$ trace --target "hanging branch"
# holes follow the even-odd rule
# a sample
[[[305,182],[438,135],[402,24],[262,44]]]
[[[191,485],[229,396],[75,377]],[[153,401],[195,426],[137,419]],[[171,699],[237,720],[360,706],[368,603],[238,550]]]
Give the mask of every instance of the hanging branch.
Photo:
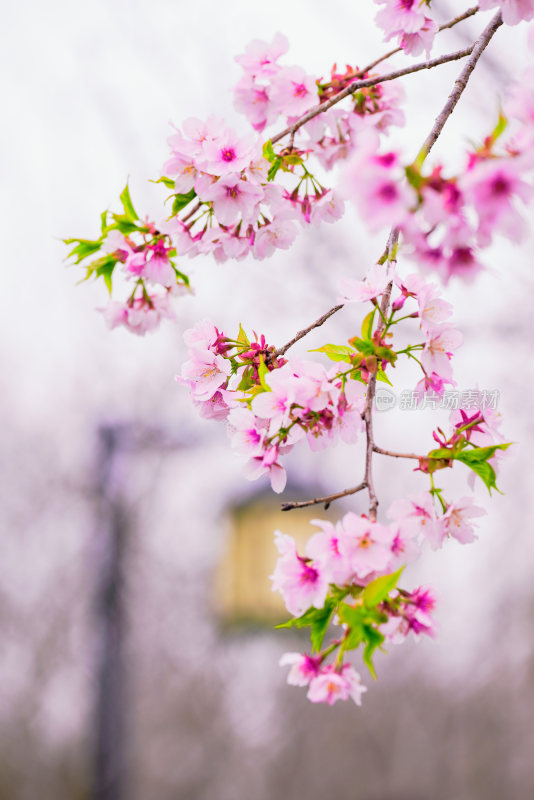
[[[365,422],[366,436],[366,457],[364,478],[361,484],[353,490],[346,490],[322,499],[285,504],[281,507],[285,510],[312,505],[318,502],[329,502],[367,488],[369,496],[369,517],[375,521],[379,502],[374,486],[372,471],[372,458],[374,452],[393,457],[419,459],[418,455],[397,453],[380,448],[374,443],[372,410],[376,389],[376,373],[369,378],[365,408],[362,416]],[[470,49],[470,57],[456,81],[447,101],[435,121],[431,131],[419,152],[416,162],[420,167],[440,135],[448,119],[456,106],[468,83],[470,77],[479,59],[495,33],[502,24],[501,12],[497,12]],[[334,313],[343,306],[336,306],[309,327],[298,333],[296,337],[275,353],[284,354],[288,348],[314,328],[322,324]],[[385,252],[385,263],[395,264],[399,233],[398,228],[393,228],[389,236]],[[389,283],[382,297],[380,318],[377,328],[378,334],[385,330],[385,321],[388,311],[393,283]],[[305,124],[301,119],[298,124]],[[284,134],[291,131],[291,127]]]

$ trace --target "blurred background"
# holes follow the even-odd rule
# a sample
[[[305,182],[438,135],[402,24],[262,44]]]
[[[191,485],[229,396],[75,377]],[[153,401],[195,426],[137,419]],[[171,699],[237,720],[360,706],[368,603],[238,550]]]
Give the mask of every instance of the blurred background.
[[[1,166],[2,170],[3,290],[0,313],[1,428],[0,595],[0,800],[264,800],[268,798],[353,800],[527,800],[534,796],[534,629],[532,446],[532,243],[500,242],[484,255],[489,270],[472,286],[453,284],[447,289],[466,343],[455,359],[459,388],[497,390],[507,438],[516,442],[499,476],[503,495],[477,494],[490,513],[481,521],[479,541],[465,548],[452,541],[440,554],[429,553],[405,573],[408,589],[429,582],[438,592],[438,640],[405,645],[377,658],[379,682],[368,679],[363,706],[313,707],[303,691],[289,687],[277,662],[282,652],[306,647],[304,638],[272,627],[285,615],[267,580],[275,562],[272,529],[302,536],[321,509],[283,514],[263,480],[251,485],[243,479],[222,425],[200,419],[174,378],[186,356],[181,332],[205,316],[230,333],[241,323],[279,346],[335,302],[340,275],[362,276],[383,249],[383,237],[370,236],[350,208],[341,222],[305,232],[292,249],[263,262],[217,265],[207,258],[184,263],[197,295],[177,301],[179,321],[141,339],[119,330],[109,333],[95,307],[106,302],[103,285],[76,285],[81,273],[65,267],[63,237],[97,235],[99,212],[115,205],[128,176],[134,204],[153,217],[160,218],[166,190],[147,181],[160,175],[171,127],[189,116],[223,115],[239,130],[247,127],[233,110],[231,90],[241,73],[233,58],[253,38],[269,39],[279,29],[291,40],[285,63],[301,65],[319,77],[335,63],[364,64],[386,48],[373,24],[374,3],[339,0],[265,4],[116,0],[3,3]],[[499,31],[433,154],[455,168],[468,141],[478,141],[492,129],[506,86],[527,64],[526,27]],[[361,449],[339,446],[323,453],[293,452],[288,462],[291,481],[283,500],[337,491],[361,480]],[[405,79],[407,127],[391,134],[390,143],[415,156],[461,67],[455,64]],[[377,415],[377,442],[393,449],[426,449],[436,421],[446,425],[447,413],[394,410]],[[409,465],[376,460],[377,482],[383,510],[393,498],[424,485]],[[296,353],[353,335],[359,311],[347,307],[297,348]],[[443,35],[437,53],[465,46],[488,21],[486,13]],[[348,509],[364,511],[364,497],[329,509],[332,520]],[[465,474],[445,476],[444,485],[463,495]],[[466,8],[463,2],[440,3],[443,20]],[[412,388],[418,376],[398,370],[398,389]]]

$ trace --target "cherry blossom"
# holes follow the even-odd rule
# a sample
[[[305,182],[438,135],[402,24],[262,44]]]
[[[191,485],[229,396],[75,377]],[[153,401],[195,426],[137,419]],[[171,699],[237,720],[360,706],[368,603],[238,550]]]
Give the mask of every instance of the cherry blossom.
[[[295,541],[290,537],[276,530],[275,535],[275,542],[280,555],[271,579],[273,591],[279,591],[282,595],[288,611],[296,616],[300,615],[311,606],[321,608],[324,604],[328,590],[328,584],[318,565],[310,560],[298,556]]]

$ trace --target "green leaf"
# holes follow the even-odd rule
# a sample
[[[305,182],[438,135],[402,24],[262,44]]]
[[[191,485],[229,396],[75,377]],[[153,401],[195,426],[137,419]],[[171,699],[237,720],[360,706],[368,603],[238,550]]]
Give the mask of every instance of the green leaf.
[[[272,391],[268,385],[265,380],[265,378],[269,371],[262,356],[260,356],[260,362],[258,368],[258,375],[260,380],[260,384],[264,391]]]
[[[134,208],[130,197],[128,184],[127,183],[124,189],[120,196],[120,199],[124,209],[125,216],[129,221],[133,222],[139,219],[139,218]]]
[[[115,229],[126,235],[130,234],[130,233],[143,230],[143,228],[140,228],[135,221],[133,221],[125,215],[119,215],[113,213],[112,217],[114,221],[113,225],[107,227],[106,232]],[[146,227],[144,230],[147,231]]]
[[[364,625],[363,630],[364,638],[367,642],[364,650],[363,657],[364,662],[368,668],[373,679],[376,680],[377,676],[375,668],[372,659],[373,654],[376,649],[381,646],[385,639],[384,635],[380,633],[377,629],[369,625]]]
[[[191,189],[191,191],[185,194],[178,194],[174,195],[173,203],[172,208],[172,214],[173,216],[177,214],[184,208],[196,197],[196,193],[194,189]]]
[[[488,489],[490,495],[492,489],[499,491],[496,482],[496,473],[492,466],[487,462],[475,462],[469,463],[465,462],[474,473],[480,477]],[[458,460],[463,461],[460,457]]]
[[[404,569],[402,566],[399,570],[392,574],[381,576],[370,582],[363,590],[362,596],[367,607],[373,607],[377,605],[388,597],[391,591],[395,588]]]
[[[117,261],[111,253],[89,264],[87,268],[88,272],[87,277],[94,273],[96,277],[103,277],[104,281],[109,292],[111,295],[112,289],[112,274]]]
[[[271,166],[268,172],[268,181],[273,181],[278,171],[283,164],[283,159],[280,157],[276,157]]]
[[[428,455],[430,459],[439,459],[443,458],[456,460],[462,462],[480,477],[488,489],[490,495],[492,489],[499,490],[496,484],[496,473],[492,466],[488,461],[494,455],[497,450],[505,450],[509,447],[511,443],[507,443],[483,447],[475,447],[471,449],[467,449],[464,442],[464,448],[459,450],[441,448],[431,451]]]
[[[413,164],[405,168],[405,173],[409,184],[418,192],[423,184],[424,180],[416,164]]]
[[[108,213],[108,212],[107,210],[101,213],[101,231],[103,237],[106,233]]]
[[[376,375],[377,381],[380,381],[385,383],[389,385],[389,386],[393,386],[392,382],[389,379],[387,375],[382,369],[378,369]]]
[[[190,282],[189,278],[186,274],[182,272],[171,262],[173,268],[177,278],[177,283],[180,283],[180,280],[186,287],[190,288]]]
[[[372,331],[376,309],[375,307],[364,319],[362,325],[361,331],[363,339],[372,339]]]
[[[263,146],[263,157],[271,163],[275,160],[276,156],[271,140],[268,140]]]
[[[301,157],[295,154],[294,155],[290,154],[283,156],[283,160],[285,164],[292,165],[298,165],[303,164],[303,161]]]
[[[71,250],[67,257],[75,257],[75,264],[79,264],[83,260],[89,256],[100,250],[102,244],[102,240],[67,239],[63,240],[65,244],[70,244],[77,242],[76,246]]]
[[[323,612],[317,615],[311,626],[310,638],[312,647],[316,652],[320,651],[324,638],[327,629],[335,607],[335,603],[327,599],[324,608],[319,611]]]
[[[318,609],[314,607],[309,608],[304,614],[299,617],[292,618],[286,622],[275,626],[277,629],[297,627],[298,629],[311,626],[315,623],[318,623],[324,620],[326,614],[331,615],[332,611],[335,606],[335,602],[329,598],[326,599],[324,607]]]
[[[483,447],[477,447],[467,450],[462,450],[460,454],[456,456],[457,458],[465,463],[469,464],[486,461],[488,459],[494,456],[497,450],[505,450],[509,447],[511,443],[506,443],[502,444]]]
[[[243,371],[239,385],[238,385],[236,390],[246,392],[255,384],[252,377],[253,373],[253,369],[249,366]]]
[[[156,183],[163,183],[166,187],[170,189],[174,189],[175,187],[175,181],[165,176],[163,176],[156,180],[151,180],[151,182]]]
[[[328,344],[309,352],[320,352],[326,354],[330,360],[337,362],[343,361],[350,363],[352,354],[353,356],[355,352],[351,347],[340,345]]]
[[[508,124],[508,120],[500,110],[498,121],[492,133],[490,139],[494,142],[500,137],[505,130]]]
[[[251,346],[250,345],[250,342],[240,322],[239,327],[239,332],[237,337],[237,341],[247,347]]]

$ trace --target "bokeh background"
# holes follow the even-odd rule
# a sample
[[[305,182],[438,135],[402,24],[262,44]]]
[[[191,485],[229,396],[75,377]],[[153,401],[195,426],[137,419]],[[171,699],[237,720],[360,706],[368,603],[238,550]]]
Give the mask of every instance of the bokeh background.
[[[438,640],[405,645],[378,659],[379,681],[370,685],[362,706],[314,707],[302,691],[287,686],[277,662],[282,652],[305,646],[296,634],[271,630],[280,609],[271,603],[268,576],[275,561],[272,528],[298,533],[308,526],[306,512],[282,515],[264,483],[244,482],[221,425],[200,420],[174,377],[185,357],[181,332],[205,316],[229,332],[240,322],[280,345],[335,302],[339,275],[363,275],[384,247],[349,210],[342,222],[302,234],[294,247],[263,262],[217,265],[207,258],[183,263],[196,285],[196,296],[178,301],[179,321],[143,338],[107,329],[94,308],[106,301],[103,286],[77,283],[80,273],[65,266],[62,237],[97,235],[99,212],[113,206],[129,175],[134,205],[159,218],[165,190],[147,181],[160,175],[171,123],[216,112],[244,130],[246,123],[233,112],[231,90],[241,73],[233,58],[253,38],[269,38],[280,29],[292,43],[285,62],[324,76],[334,62],[362,65],[385,48],[372,23],[374,3],[343,0],[282,2],[134,0],[31,0],[3,5],[1,167],[3,282],[0,315],[1,426],[0,599],[0,800],[256,800],[330,797],[334,800],[525,800],[534,797],[534,622],[532,469],[532,243],[499,242],[484,256],[489,269],[473,286],[448,286],[466,342],[455,361],[459,387],[497,389],[508,438],[516,442],[499,476],[503,495],[478,495],[488,509],[476,544],[427,555],[405,574],[409,585],[434,584],[440,599]],[[526,27],[499,31],[435,150],[434,160],[458,166],[466,141],[478,141],[492,128],[507,85],[527,65]],[[361,450],[342,447],[321,454],[293,453],[285,499],[344,488],[360,480]],[[408,126],[391,134],[391,142],[414,156],[461,67],[453,64],[405,80]],[[377,440],[396,449],[426,447],[436,415],[395,410],[378,415]],[[422,484],[408,466],[376,461],[381,504]],[[354,335],[355,308],[344,310],[294,352]],[[443,35],[438,52],[463,46],[485,25],[486,13]],[[121,770],[114,790],[103,789],[97,777],[110,762]],[[329,510],[333,519],[349,507],[363,511],[363,497]],[[440,3],[444,20],[465,8],[463,2]],[[399,389],[413,387],[415,374],[399,371]],[[464,475],[445,477],[462,494]]]

